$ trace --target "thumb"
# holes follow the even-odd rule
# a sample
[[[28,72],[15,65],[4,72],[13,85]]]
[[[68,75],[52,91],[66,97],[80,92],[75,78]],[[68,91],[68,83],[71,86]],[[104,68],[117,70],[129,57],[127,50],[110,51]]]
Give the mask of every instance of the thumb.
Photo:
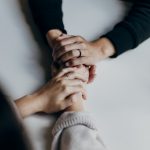
[[[89,79],[88,83],[89,83],[93,82],[96,76],[96,66],[94,65],[92,65],[89,70]]]
[[[66,104],[64,104],[66,108],[72,106],[75,102],[76,104],[77,99],[78,101],[77,97],[77,93],[71,95],[63,102]]]

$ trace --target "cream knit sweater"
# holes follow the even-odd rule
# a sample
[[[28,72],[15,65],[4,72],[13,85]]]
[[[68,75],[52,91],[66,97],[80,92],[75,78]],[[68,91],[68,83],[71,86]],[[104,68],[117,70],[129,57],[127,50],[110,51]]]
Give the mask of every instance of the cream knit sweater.
[[[59,117],[52,131],[53,137],[52,145],[51,150],[106,150],[106,149],[99,135],[94,123],[93,122],[89,114],[85,112],[65,112]]]

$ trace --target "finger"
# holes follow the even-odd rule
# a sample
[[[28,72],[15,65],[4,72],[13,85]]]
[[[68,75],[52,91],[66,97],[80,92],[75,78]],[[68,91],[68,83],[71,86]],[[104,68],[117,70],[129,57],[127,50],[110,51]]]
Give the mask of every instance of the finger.
[[[88,83],[89,83],[93,82],[96,76],[96,67],[97,66],[93,65],[89,68],[89,79]]]
[[[77,102],[79,98],[77,97],[77,93],[74,94],[69,96],[63,101],[62,105],[64,109],[65,109],[73,105]]]
[[[83,64],[86,65],[93,65],[92,62],[91,57],[78,57],[80,58],[73,59],[65,63],[65,66],[68,67],[74,66],[83,65]]]
[[[73,94],[67,97],[64,102],[66,107],[68,107],[72,105],[78,101],[77,97],[77,93]]]
[[[59,37],[54,40],[53,48],[55,48],[55,47],[58,43],[58,41],[64,39],[68,37],[68,35],[66,34],[61,34]]]
[[[73,36],[65,34],[64,34],[62,36],[58,37],[55,41],[54,50],[55,48],[55,50],[60,48],[62,44],[62,41],[65,39],[67,39]]]
[[[87,92],[82,95],[82,96],[84,100],[87,100]]]
[[[62,79],[61,77],[62,85],[64,85],[66,87],[71,87],[69,86],[73,87],[75,86],[79,86],[83,88],[84,88],[85,84],[85,83],[80,80],[76,79],[71,80],[69,79],[65,79],[65,77],[63,77]]]
[[[67,83],[67,86],[72,86],[72,87],[69,87],[69,90],[68,91],[72,92],[72,88],[73,90],[76,90],[76,89],[73,89],[75,87],[75,88],[78,88],[81,89],[80,93],[81,92],[82,96],[85,101],[87,99],[87,93],[85,89],[86,84],[80,80],[68,80],[69,82]],[[74,91],[75,92],[75,91]]]
[[[84,86],[79,85],[79,86],[68,87],[68,90],[63,92],[67,93],[66,94],[66,96],[67,96],[80,92],[83,94],[81,95],[85,95],[86,91],[83,87]]]
[[[73,68],[66,68],[64,69],[59,73],[58,74],[56,77],[56,78],[60,78],[64,76],[66,74],[70,72],[72,72],[76,70],[78,68],[74,67],[71,67]]]
[[[88,84],[92,83],[95,79],[96,78],[96,74],[93,74],[89,76],[89,79]]]
[[[86,48],[86,44],[82,43],[72,43],[74,44],[70,44],[63,46],[59,49],[54,51],[54,58],[55,60],[59,58],[63,55],[67,53],[68,52],[80,49],[81,50],[85,50]],[[86,56],[84,51],[82,54],[82,56]],[[78,57],[80,54],[78,50],[78,52]],[[75,53],[73,52],[72,52],[73,54]]]
[[[62,47],[62,46],[70,44],[84,41],[84,39],[82,37],[78,36],[69,36],[64,39],[58,38],[57,41],[59,41],[59,46]]]
[[[71,37],[71,36],[66,34],[62,34],[62,35],[58,37],[55,41],[57,42],[63,40],[63,39]]]
[[[70,80],[77,79],[82,81],[83,82],[88,82],[84,75],[77,72],[71,72],[67,74],[66,75],[64,78]]]
[[[64,62],[68,61],[69,60],[80,56],[80,51],[76,49],[76,50],[69,51],[69,52],[64,54],[61,58],[61,61]]]
[[[54,40],[53,47],[53,51],[54,51],[59,48],[60,48],[59,44],[60,42],[58,41],[60,41],[69,37],[70,37],[70,35],[64,34],[62,34],[62,35],[58,37],[58,38]]]
[[[81,93],[76,93],[72,95],[67,98],[68,100],[68,98],[72,100],[72,102],[76,102],[77,100],[81,99],[81,96],[85,101],[87,98],[87,92],[83,93],[79,92]]]

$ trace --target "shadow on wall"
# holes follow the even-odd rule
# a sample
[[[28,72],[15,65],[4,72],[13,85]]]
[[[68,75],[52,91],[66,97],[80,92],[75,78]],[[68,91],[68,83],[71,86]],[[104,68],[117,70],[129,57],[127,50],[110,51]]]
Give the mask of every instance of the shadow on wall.
[[[45,78],[45,82],[49,81],[50,77],[51,79],[50,67],[52,58],[50,53],[50,49],[44,40],[44,39],[38,30],[36,26],[32,17],[32,15],[29,8],[28,1],[29,0],[18,0],[19,4],[20,4],[20,8],[25,18],[26,23],[28,24],[31,30],[31,32],[33,35],[33,37],[38,45],[40,50],[40,54],[42,55],[39,64],[43,69]]]

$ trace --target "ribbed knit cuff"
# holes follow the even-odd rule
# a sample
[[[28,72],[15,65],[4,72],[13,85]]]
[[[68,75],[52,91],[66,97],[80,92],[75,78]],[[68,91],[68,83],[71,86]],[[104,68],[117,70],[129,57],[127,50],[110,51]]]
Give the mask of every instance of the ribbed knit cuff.
[[[82,125],[94,130],[98,130],[97,129],[90,116],[87,112],[66,112],[64,113],[63,113],[57,121],[52,131],[52,135],[55,136],[55,134],[61,130],[62,130],[69,127],[77,125]]]
[[[136,33],[135,35],[134,30],[133,30],[128,26],[130,25],[122,24],[121,23],[117,25],[113,30],[102,36],[102,37],[106,37],[107,38],[111,41],[114,46],[116,51],[115,55],[111,56],[114,57],[116,57],[121,54],[128,50],[135,48],[137,45],[136,36],[135,38]]]

